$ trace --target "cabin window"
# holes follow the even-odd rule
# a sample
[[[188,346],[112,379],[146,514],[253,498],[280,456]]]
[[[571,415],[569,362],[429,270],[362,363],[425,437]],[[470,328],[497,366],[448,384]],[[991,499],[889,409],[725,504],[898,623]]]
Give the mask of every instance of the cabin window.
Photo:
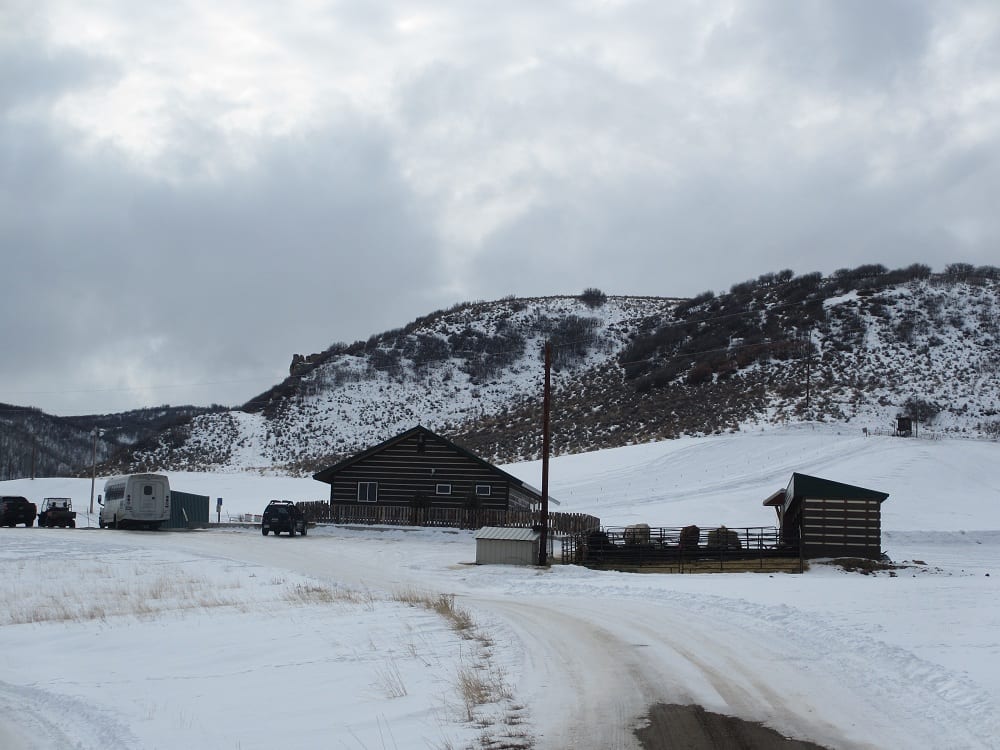
[[[417,439],[417,453],[424,453],[426,449],[426,442],[425,435],[420,434]]]
[[[359,482],[358,487],[357,498],[358,502],[371,502],[373,503],[377,501],[377,482]]]
[[[487,497],[491,495],[491,486],[487,485],[477,484],[475,488],[475,492],[476,496]]]
[[[147,484],[143,486],[143,494],[147,496],[151,496],[153,494],[153,490],[152,486]]]
[[[440,483],[436,485],[436,495],[452,495],[452,484],[440,484]]]

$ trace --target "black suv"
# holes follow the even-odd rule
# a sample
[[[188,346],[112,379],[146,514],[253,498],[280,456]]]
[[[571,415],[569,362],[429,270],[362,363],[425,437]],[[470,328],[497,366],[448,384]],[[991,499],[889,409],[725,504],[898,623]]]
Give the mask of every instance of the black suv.
[[[307,525],[303,512],[290,501],[273,500],[268,504],[263,513],[262,520],[262,533],[265,537],[272,530],[276,536],[283,531],[287,531],[291,537],[298,533],[304,536],[307,532]]]

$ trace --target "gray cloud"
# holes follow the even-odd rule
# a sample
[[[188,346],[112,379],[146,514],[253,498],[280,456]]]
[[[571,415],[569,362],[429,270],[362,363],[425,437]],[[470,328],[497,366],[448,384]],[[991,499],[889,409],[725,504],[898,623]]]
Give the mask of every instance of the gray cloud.
[[[113,375],[113,358],[120,358],[130,375],[137,370],[156,385],[250,378],[254,383],[214,391],[233,393],[238,403],[280,379],[292,353],[322,350],[335,339],[365,338],[373,331],[399,325],[399,315],[416,316],[427,310],[427,290],[435,288],[436,248],[418,204],[399,179],[384,139],[376,132],[339,130],[316,134],[308,140],[272,142],[253,168],[233,179],[178,186],[150,180],[120,165],[76,160],[62,153],[54,138],[18,134],[25,152],[38,154],[29,188],[5,194],[5,276],[19,291],[0,300],[3,319],[20,321],[6,342],[0,369],[4,380],[29,397],[9,400],[27,404],[55,394],[37,392],[62,387],[87,391],[131,385],[129,379]],[[176,402],[173,392],[143,394],[157,403]],[[96,401],[95,394],[84,393],[71,400],[81,404]],[[100,372],[110,377],[108,383],[91,382]]]
[[[863,263],[996,263],[998,165],[1000,12],[987,2],[842,2],[599,5],[510,3],[489,11],[463,3],[342,3],[325,10],[238,3],[141,8],[132,4],[85,7],[53,1],[5,7],[0,45],[0,226],[6,294],[0,299],[1,328],[0,401],[38,405],[58,413],[105,411],[163,403],[240,403],[281,379],[292,353],[319,351],[336,340],[361,339],[462,299],[577,292],[595,284],[610,293],[690,295],[784,268],[826,272]]]
[[[732,21],[718,27],[712,35],[710,59],[728,64],[759,67],[802,85],[817,86],[824,89],[883,91],[912,78],[915,66],[925,57],[934,19],[927,3],[890,0],[874,3],[858,0],[831,3],[820,0],[808,0],[791,4],[766,0],[759,3],[737,4]]]

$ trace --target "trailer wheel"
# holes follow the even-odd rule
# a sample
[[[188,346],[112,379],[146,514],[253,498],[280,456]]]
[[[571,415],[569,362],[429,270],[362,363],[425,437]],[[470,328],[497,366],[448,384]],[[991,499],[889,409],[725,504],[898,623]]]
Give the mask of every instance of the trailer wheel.
[[[268,534],[268,529],[262,527],[262,534],[263,536],[267,536]]]
[[[307,534],[306,527],[304,524],[301,531],[301,535],[304,536]]]
[[[34,519],[31,519],[25,522],[25,528],[29,528],[33,526],[34,524]]]

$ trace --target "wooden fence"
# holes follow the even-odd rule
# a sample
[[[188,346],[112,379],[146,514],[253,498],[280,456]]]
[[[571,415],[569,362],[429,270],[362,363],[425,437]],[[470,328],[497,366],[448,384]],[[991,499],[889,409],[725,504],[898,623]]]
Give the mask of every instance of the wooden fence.
[[[529,528],[541,525],[540,511],[513,511],[433,507],[419,508],[411,506],[334,504],[321,501],[297,503],[309,522],[344,524],[423,526],[477,529],[487,526],[525,527]],[[600,519],[586,514],[551,512],[548,515],[550,531],[560,534],[583,534],[600,528]]]

